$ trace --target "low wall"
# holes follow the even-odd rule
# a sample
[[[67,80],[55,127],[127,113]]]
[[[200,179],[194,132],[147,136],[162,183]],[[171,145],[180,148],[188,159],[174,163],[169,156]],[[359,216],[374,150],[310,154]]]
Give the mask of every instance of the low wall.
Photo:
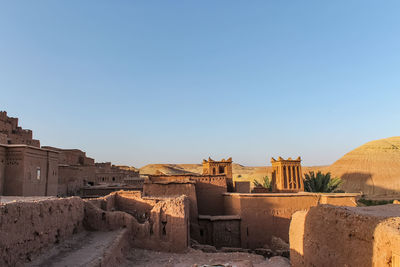
[[[320,205],[322,206],[313,207],[308,211],[299,211],[294,214],[290,227],[290,254],[292,266],[388,266],[399,266],[400,262],[400,205],[391,205],[368,207],[337,207],[329,205]]]
[[[133,186],[120,186],[116,187],[112,186],[101,186],[97,185],[95,186],[87,186],[82,189],[82,193],[84,198],[89,198],[102,197],[107,195],[113,192],[115,192],[123,190],[129,190],[140,191],[143,189]]]
[[[79,198],[73,197],[71,198],[45,200],[34,202],[12,202],[0,205],[0,266],[14,266],[30,260],[34,256],[40,253],[44,248],[65,240],[83,229],[82,222],[84,215],[83,201]]]
[[[243,248],[262,248],[265,244],[269,245],[273,235],[289,242],[289,229],[291,217],[295,212],[302,210],[307,210],[312,207],[322,203],[329,203],[339,205],[352,206],[356,206],[356,199],[360,194],[328,194],[306,193],[276,193],[254,194],[224,193],[224,207],[226,215],[239,215],[241,218],[241,243]]]

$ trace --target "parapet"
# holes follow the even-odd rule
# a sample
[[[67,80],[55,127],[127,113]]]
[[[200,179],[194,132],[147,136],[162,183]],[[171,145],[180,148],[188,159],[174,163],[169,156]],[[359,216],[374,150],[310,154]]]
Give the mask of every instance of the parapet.
[[[208,160],[204,159],[203,160],[203,164],[206,163],[212,163],[210,162],[215,163],[232,163],[233,161],[232,162],[232,157],[230,157],[227,159],[223,159],[219,161],[216,161],[212,159],[209,156]]]
[[[290,157],[285,160],[285,159],[279,156],[277,161],[274,157],[271,157],[271,163],[282,162],[301,162],[301,157],[299,156],[295,159],[293,159]]]

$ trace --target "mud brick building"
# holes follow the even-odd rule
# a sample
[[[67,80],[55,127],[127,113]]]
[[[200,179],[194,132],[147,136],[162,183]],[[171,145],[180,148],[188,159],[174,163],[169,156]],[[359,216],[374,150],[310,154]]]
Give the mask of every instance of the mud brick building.
[[[0,195],[13,196],[53,196],[57,195],[58,179],[58,153],[54,151],[26,145],[0,145]]]

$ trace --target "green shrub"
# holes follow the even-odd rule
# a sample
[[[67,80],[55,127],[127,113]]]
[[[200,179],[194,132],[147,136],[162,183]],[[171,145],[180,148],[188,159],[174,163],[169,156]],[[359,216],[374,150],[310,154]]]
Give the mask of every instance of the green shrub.
[[[325,174],[319,171],[315,174],[312,170],[307,174],[305,174],[304,185],[305,191],[312,192],[323,192],[327,193],[330,192],[334,192],[339,186],[342,182],[342,180],[338,178],[332,178],[330,173],[329,172]]]
[[[255,179],[254,179],[253,183],[255,187],[256,187],[260,186],[265,188],[271,190],[272,186],[271,182],[268,176],[264,176],[266,177],[263,177],[263,179],[262,183],[261,183]]]

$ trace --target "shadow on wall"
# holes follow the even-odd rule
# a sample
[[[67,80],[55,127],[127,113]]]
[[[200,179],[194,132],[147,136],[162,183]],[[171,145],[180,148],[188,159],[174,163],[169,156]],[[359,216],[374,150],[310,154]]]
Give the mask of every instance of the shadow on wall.
[[[148,198],[141,198],[141,192],[135,191],[119,191],[102,198],[89,200],[85,201],[85,214],[84,225],[89,229],[103,231],[113,230],[121,228],[128,228],[133,238],[131,241],[134,247],[171,252],[182,252],[186,250],[190,242],[189,223],[189,199],[185,196],[175,198],[159,200]]]
[[[400,205],[386,205],[386,210],[379,207],[336,207],[329,205],[320,205],[322,206],[312,207],[308,212],[304,211],[300,211],[294,214],[292,220],[290,227],[290,257],[292,266],[330,266],[334,267],[339,266],[392,266],[392,257],[394,253],[400,253],[400,233],[397,228],[400,222],[400,217],[394,219],[389,217],[393,217],[400,216]]]
[[[387,189],[379,185],[384,181],[374,181],[373,174],[369,173],[355,172],[347,172],[339,177],[344,181],[340,188],[347,192],[356,193],[361,192],[366,195],[400,195],[400,191],[393,188],[400,188],[400,181],[398,185],[388,185]]]

